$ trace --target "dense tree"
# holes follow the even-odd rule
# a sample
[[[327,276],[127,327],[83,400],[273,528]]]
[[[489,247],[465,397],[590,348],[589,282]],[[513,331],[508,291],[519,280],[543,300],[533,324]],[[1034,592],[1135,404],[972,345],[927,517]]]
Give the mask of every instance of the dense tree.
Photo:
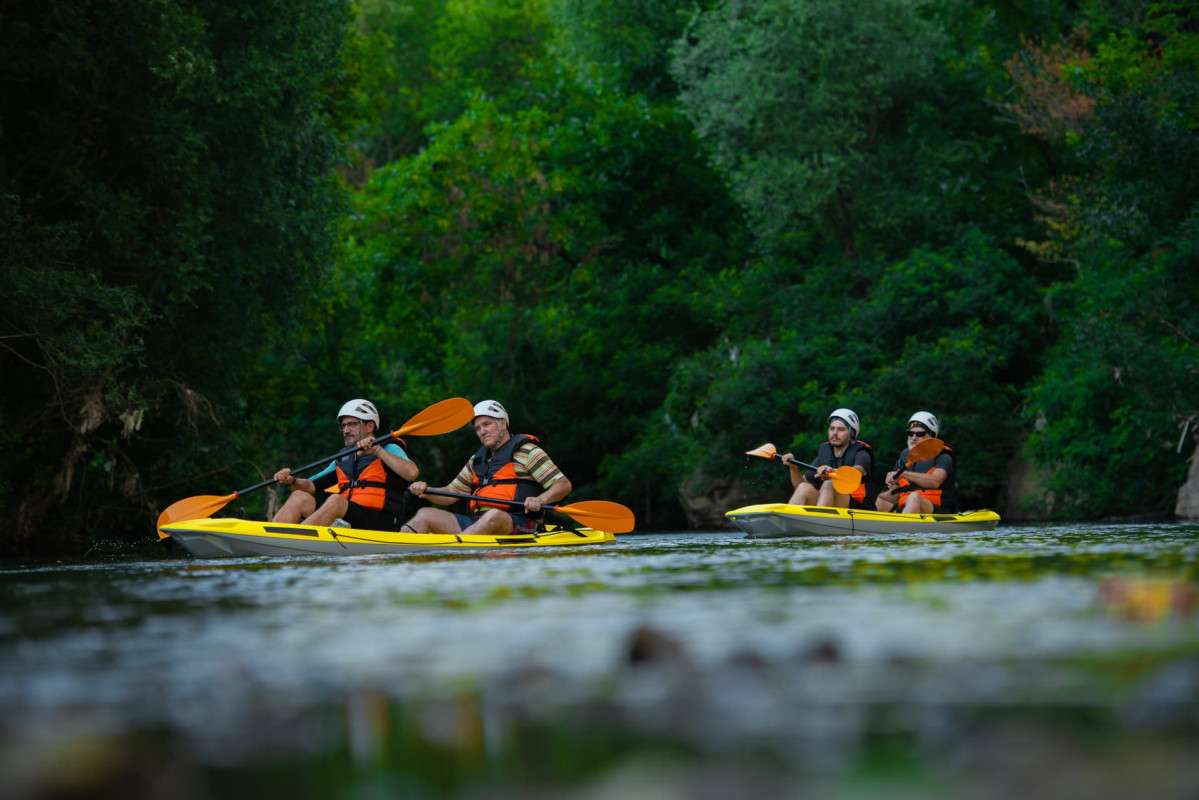
[[[339,103],[342,118],[351,126],[347,136],[350,142],[352,175],[360,182],[378,164],[384,164],[418,151],[425,141],[424,128],[428,121],[424,112],[426,91],[436,82],[431,52],[436,42],[437,22],[445,12],[446,0],[411,0],[402,3],[391,0],[359,0],[355,21],[343,54],[348,79],[331,88]]]
[[[330,224],[340,209],[330,169],[338,152],[326,118],[324,89],[336,79],[347,6],[329,2],[185,3],[41,1],[7,3],[0,12],[0,121],[0,275],[6,298],[0,334],[0,369],[7,383],[0,412],[4,437],[0,442],[0,519],[12,548],[39,548],[84,531],[146,525],[154,502],[156,487],[177,491],[187,478],[239,456],[224,428],[250,396],[246,382],[254,355],[281,335],[327,267]]]
[[[961,457],[967,502],[992,502],[1020,445],[1046,470],[1055,513],[1092,516],[1166,508],[1184,465],[1176,426],[1195,417],[1198,67],[1194,11],[1188,3],[834,0],[620,0],[600,4],[561,0],[309,0],[255,3],[17,0],[0,11],[0,277],[6,288],[0,355],[6,387],[0,402],[0,528],[10,550],[44,544],[52,533],[119,532],[127,519],[144,535],[155,506],[184,494],[240,486],[334,448],[331,410],[349,396],[372,396],[395,424],[443,396],[500,397],[521,429],[542,435],[580,489],[634,506],[644,527],[682,524],[680,493],[761,481],[740,454],[767,439],[802,452],[814,448],[832,406],[853,404],[883,464],[894,456],[905,416],[918,407],[937,412]],[[455,470],[473,438],[468,432],[408,443],[429,478]],[[249,510],[268,511],[265,491]]]
[[[681,101],[719,166],[725,170],[764,243],[776,242],[796,223],[836,246],[844,257],[854,259],[880,229],[889,227],[902,210],[875,200],[893,182],[913,177],[900,171],[902,161],[883,156],[886,140],[908,126],[918,88],[928,82],[946,37],[938,24],[923,16],[921,5],[903,0],[793,0],[764,3],[729,1],[700,16],[676,50],[675,74],[682,86]]]
[[[435,26],[435,39],[429,54],[435,80],[426,90],[423,112],[426,119],[438,123],[450,123],[464,111],[476,96],[500,103],[506,110],[541,104],[531,96],[535,83],[526,71],[539,62],[545,52],[551,31],[544,0],[447,0],[446,13],[439,18]]]
[[[424,153],[377,172],[363,192],[351,248],[352,268],[346,278],[385,300],[365,313],[367,349],[384,348],[390,364],[381,396],[397,399],[426,391],[431,384],[473,397],[498,396],[532,433],[553,433],[555,449],[581,488],[594,480],[601,455],[620,450],[663,396],[663,377],[677,358],[716,334],[703,315],[694,314],[693,272],[736,252],[738,217],[715,174],[705,166],[688,128],[679,114],[601,90],[592,92],[566,79],[554,85],[547,77],[540,85],[553,102],[509,116],[492,103],[479,100],[451,126],[438,132]]]
[[[677,85],[670,73],[671,49],[697,10],[711,6],[711,0],[701,3],[690,0],[613,0],[598,4],[586,0],[560,0],[551,4],[549,12],[558,29],[552,45],[563,61],[579,72],[583,79],[602,81],[629,95],[644,95],[652,101],[672,100],[677,95]]]
[[[1199,57],[1198,12],[1190,3],[1151,3],[1140,28],[1111,35],[1092,50],[1080,35],[1050,46],[1032,40],[1011,64],[1020,94],[1011,107],[1022,127],[1070,154],[1072,168],[1037,190],[1045,228],[1042,240],[1027,243],[1029,249],[1070,269],[1052,295],[1062,334],[1044,372],[1029,388],[1029,410],[1036,424],[1029,452],[1051,472],[1049,507],[1059,515],[1140,513],[1169,509],[1186,464],[1178,451],[1179,429],[1199,414],[1194,398],[1199,390],[1199,278],[1195,270],[1199,224]]]
[[[658,452],[681,453],[698,486],[743,472],[743,452],[768,440],[806,456],[823,440],[826,416],[835,406],[852,406],[862,419],[862,438],[874,445],[880,466],[894,459],[903,444],[900,432],[910,412],[923,408],[934,411],[944,422],[947,442],[964,452],[962,490],[968,501],[991,502],[1021,438],[1015,426],[996,427],[995,420],[1008,417],[1031,370],[1021,360],[1035,335],[1036,287],[1017,262],[976,231],[950,251],[917,250],[890,267],[864,303],[849,297],[832,271],[820,270],[806,284],[777,292],[775,299],[784,308],[798,304],[787,295],[814,295],[820,298],[819,312],[794,316],[759,336],[727,337],[709,351],[678,364],[664,408],[664,418],[670,419],[626,454],[626,469]],[[663,483],[668,471],[665,464],[654,476]]]

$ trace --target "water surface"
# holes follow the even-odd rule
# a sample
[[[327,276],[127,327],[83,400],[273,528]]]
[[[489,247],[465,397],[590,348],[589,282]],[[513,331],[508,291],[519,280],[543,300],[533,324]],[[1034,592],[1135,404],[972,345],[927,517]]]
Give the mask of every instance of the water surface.
[[[0,568],[0,756],[5,796],[49,796],[68,778],[85,789],[156,797],[162,785],[195,797],[277,794],[356,797],[397,790],[409,796],[505,796],[536,791],[591,797],[673,793],[683,796],[728,796],[721,786],[760,787],[764,797],[815,791],[825,797],[871,796],[878,787],[919,795],[1001,796],[1027,773],[1026,794],[1082,791],[1113,798],[1136,785],[1138,796],[1195,796],[1199,773],[1188,754],[1199,741],[1199,630],[1195,617],[1199,524],[1011,527],[958,535],[752,540],[737,532],[624,536],[603,547],[502,553],[197,560],[178,551]]]

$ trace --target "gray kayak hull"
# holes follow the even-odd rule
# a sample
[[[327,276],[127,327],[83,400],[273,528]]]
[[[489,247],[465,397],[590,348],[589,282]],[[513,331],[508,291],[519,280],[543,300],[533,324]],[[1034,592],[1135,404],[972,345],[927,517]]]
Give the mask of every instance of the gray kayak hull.
[[[776,538],[796,536],[838,536],[850,534],[867,535],[989,531],[994,529],[1000,521],[999,515],[989,510],[970,511],[953,514],[929,514],[925,515],[781,504],[764,504],[744,507],[727,512],[725,516],[752,538]]]

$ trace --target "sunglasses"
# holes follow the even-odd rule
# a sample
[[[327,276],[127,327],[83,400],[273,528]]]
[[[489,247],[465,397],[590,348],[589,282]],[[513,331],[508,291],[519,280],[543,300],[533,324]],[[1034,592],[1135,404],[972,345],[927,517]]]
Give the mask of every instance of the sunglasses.
[[[930,432],[926,430],[911,429],[906,431],[906,435],[909,437],[923,438],[929,436]]]

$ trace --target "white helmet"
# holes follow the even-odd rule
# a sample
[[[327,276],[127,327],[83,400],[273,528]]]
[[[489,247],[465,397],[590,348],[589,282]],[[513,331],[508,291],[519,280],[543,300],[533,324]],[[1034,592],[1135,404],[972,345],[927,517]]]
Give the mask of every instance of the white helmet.
[[[487,416],[506,421],[510,421],[508,414],[504,408],[498,401],[492,400],[486,400],[475,404],[473,411],[475,416]]]
[[[934,437],[939,436],[939,422],[937,416],[925,411],[918,411],[911,416],[908,422],[908,426],[910,429],[915,422],[928,428]]]
[[[380,423],[380,419],[377,409],[370,401],[363,399],[354,399],[344,404],[336,416],[339,423],[342,417],[349,416],[365,421],[373,421],[377,428]]]
[[[838,408],[829,415],[828,422],[831,422],[835,418],[839,418],[849,426],[852,438],[856,439],[860,430],[859,425],[859,419],[855,412],[847,408]]]

